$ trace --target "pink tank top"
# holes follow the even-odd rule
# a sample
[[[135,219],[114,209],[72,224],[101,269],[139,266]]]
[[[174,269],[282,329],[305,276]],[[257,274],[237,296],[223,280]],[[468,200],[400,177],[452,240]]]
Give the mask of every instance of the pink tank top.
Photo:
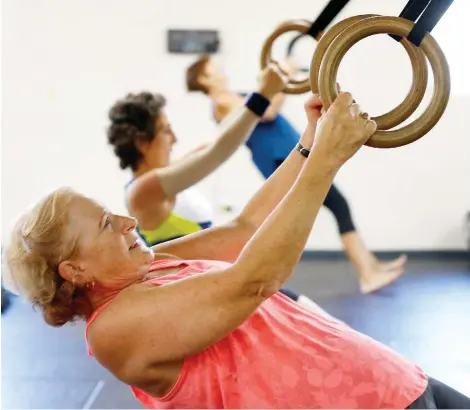
[[[179,378],[170,392],[163,397],[154,397],[139,389],[131,387],[137,399],[147,408],[181,409],[186,408],[231,409],[294,408],[345,408],[404,409],[423,393],[427,385],[427,378],[420,368],[384,345],[344,325],[310,311],[278,292],[262,304],[242,325],[227,336],[199,354],[185,359]],[[149,272],[186,265],[182,271],[149,280],[148,284],[159,286],[214,268],[225,268],[228,264],[222,262],[165,260],[152,263]],[[107,304],[96,310],[87,323],[87,329],[99,313]]]

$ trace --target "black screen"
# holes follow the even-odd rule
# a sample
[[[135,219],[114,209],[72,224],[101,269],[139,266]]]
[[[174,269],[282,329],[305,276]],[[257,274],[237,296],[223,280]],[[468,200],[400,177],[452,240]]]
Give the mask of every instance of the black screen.
[[[216,53],[219,49],[219,41],[218,32],[214,30],[168,30],[167,34],[168,44],[168,51],[171,53],[200,54],[209,53],[207,54]]]

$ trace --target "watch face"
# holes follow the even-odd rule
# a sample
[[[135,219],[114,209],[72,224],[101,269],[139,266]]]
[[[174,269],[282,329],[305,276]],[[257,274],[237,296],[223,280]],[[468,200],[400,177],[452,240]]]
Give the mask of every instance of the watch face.
[[[307,158],[309,155],[310,151],[305,148],[299,143],[298,142],[297,149],[301,155]]]
[[[171,53],[198,54],[216,53],[219,49],[220,40],[219,39],[218,32],[214,30],[168,30],[167,34],[168,50]]]

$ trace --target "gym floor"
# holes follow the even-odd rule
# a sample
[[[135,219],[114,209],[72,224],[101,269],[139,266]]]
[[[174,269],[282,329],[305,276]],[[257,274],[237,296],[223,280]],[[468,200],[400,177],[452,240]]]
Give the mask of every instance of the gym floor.
[[[433,260],[414,257],[409,261],[407,273],[401,280],[378,293],[364,297],[358,291],[352,268],[345,260],[302,260],[290,281],[289,286],[311,297],[330,313],[346,322],[352,327],[382,342],[418,363],[427,373],[470,396],[470,259],[441,258]],[[10,307],[2,316],[2,409],[14,408],[69,409],[104,408],[108,409],[141,408],[128,388],[119,382],[87,355],[84,340],[84,325],[80,323],[57,329],[45,325],[38,313],[33,311],[31,307],[14,298]]]

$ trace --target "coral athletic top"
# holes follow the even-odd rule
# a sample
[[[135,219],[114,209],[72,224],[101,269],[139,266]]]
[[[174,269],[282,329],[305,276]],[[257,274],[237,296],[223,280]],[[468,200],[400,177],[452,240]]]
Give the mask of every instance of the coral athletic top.
[[[131,386],[136,398],[147,408],[181,409],[185,408],[230,409],[291,408],[344,408],[405,409],[423,393],[427,385],[427,378],[419,367],[384,345],[342,324],[307,310],[282,294],[278,292],[267,300],[240,326],[224,338],[200,353],[185,359],[179,378],[169,393],[162,397],[154,397],[141,390]],[[215,268],[224,268],[228,266],[226,262],[161,260],[151,263],[149,272],[184,266],[180,272],[151,279],[145,283],[160,286]],[[102,305],[88,320],[87,329],[96,317],[108,305]]]

